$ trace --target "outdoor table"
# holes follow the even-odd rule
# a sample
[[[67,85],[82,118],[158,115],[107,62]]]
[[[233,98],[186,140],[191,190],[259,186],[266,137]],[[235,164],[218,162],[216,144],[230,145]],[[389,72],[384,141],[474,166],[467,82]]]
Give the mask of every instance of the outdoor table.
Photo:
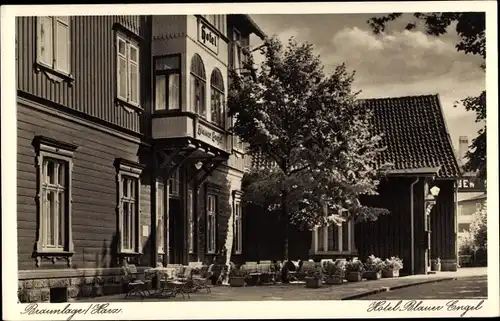
[[[170,269],[162,267],[158,267],[154,268],[148,269],[143,272],[146,274],[153,274],[156,279],[156,284],[155,288],[152,293],[148,291],[148,294],[153,295],[160,295],[167,294],[167,296],[175,296],[176,291],[168,288],[169,279],[168,278],[168,272]],[[167,273],[167,278],[160,277],[163,271],[166,275]]]

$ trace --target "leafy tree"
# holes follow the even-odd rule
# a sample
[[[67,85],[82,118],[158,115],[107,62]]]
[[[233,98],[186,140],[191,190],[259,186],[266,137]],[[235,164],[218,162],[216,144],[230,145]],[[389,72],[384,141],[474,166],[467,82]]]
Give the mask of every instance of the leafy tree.
[[[480,261],[485,259],[485,257],[483,258],[478,257],[477,253],[485,254],[487,250],[487,205],[485,201],[478,210],[474,213],[472,223],[470,224],[469,231],[466,232],[465,235],[460,238],[459,243],[459,250],[460,254],[465,255],[473,255]],[[480,262],[474,262],[477,263],[482,263]]]
[[[449,32],[450,27],[454,27],[459,39],[456,45],[456,50],[467,54],[478,55],[483,58],[483,62],[480,67],[485,71],[486,45],[485,22],[485,13],[481,12],[447,12],[443,13],[414,13],[412,19],[408,22],[405,28],[407,30],[412,30],[419,27],[423,27],[428,35],[440,36]],[[463,168],[468,171],[474,171],[480,179],[486,180],[486,91],[482,91],[478,96],[465,98],[460,101],[466,110],[476,112],[476,122],[480,122],[484,123],[484,127],[478,131],[478,135],[472,142],[466,155],[468,161]],[[392,13],[385,16],[373,17],[367,21],[376,35],[384,32],[390,22],[402,17],[403,13]],[[459,105],[459,102],[455,102],[455,107]]]
[[[374,195],[378,184],[376,156],[384,149],[380,146],[381,136],[374,133],[371,123],[372,111],[356,103],[357,93],[352,92],[353,73],[349,73],[343,64],[339,66],[330,74],[325,74],[321,61],[313,52],[312,44],[298,44],[292,37],[285,47],[277,38],[267,38],[261,50],[264,60],[256,69],[251,55],[243,68],[253,72],[240,74],[234,71],[228,97],[229,114],[236,119],[232,129],[248,147],[249,154],[262,161],[263,165],[254,168],[244,179],[244,200],[266,206],[270,210],[281,211],[280,220],[283,227],[283,257],[288,260],[288,231],[290,223],[311,227],[331,222],[338,223],[352,217],[360,219],[376,219],[377,215],[388,213],[387,210],[363,206],[357,198],[362,194]]]

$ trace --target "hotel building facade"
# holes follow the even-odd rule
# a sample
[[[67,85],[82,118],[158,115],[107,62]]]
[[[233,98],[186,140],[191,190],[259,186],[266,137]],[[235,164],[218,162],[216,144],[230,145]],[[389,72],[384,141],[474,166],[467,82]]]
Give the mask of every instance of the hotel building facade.
[[[130,16],[18,17],[16,21],[17,141],[17,188],[18,282],[21,301],[47,301],[59,291],[71,298],[90,295],[97,279],[108,293],[120,292],[121,266],[125,262],[136,264],[140,270],[151,266],[211,261],[224,254],[225,244],[230,242],[233,256],[243,254],[240,195],[241,179],[248,160],[238,139],[229,133],[232,120],[228,117],[225,103],[229,86],[229,68],[239,69],[245,57],[241,47],[248,45],[251,33],[263,39],[264,34],[248,15],[170,15],[166,16]]]

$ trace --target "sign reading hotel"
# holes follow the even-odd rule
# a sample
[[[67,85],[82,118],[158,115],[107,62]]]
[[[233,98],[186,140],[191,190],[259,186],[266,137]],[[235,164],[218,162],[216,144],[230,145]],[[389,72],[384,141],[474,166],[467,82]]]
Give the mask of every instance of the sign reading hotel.
[[[198,139],[207,143],[222,150],[226,150],[225,149],[224,135],[213,130],[204,125],[200,124],[197,125],[196,133],[197,139]]]
[[[458,181],[458,192],[486,192],[486,188],[483,182],[475,177],[473,176],[462,176]]]
[[[206,25],[203,21],[199,20],[198,27],[198,41],[204,45],[208,49],[216,54],[218,54],[219,37],[211,28]]]

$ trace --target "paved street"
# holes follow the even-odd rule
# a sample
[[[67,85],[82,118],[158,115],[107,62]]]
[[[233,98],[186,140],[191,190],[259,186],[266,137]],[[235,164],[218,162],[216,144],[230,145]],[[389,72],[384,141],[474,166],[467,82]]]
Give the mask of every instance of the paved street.
[[[362,300],[377,300],[422,299],[462,299],[483,298],[487,298],[487,276],[476,276],[474,277],[464,278],[433,283],[430,283],[408,287],[380,293],[362,298]]]

